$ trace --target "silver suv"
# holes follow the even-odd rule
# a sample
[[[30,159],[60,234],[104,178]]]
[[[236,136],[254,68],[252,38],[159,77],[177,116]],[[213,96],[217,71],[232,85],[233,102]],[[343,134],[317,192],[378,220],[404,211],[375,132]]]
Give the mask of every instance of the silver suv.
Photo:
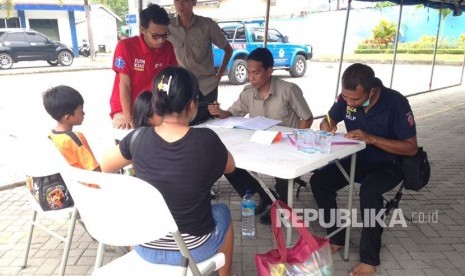
[[[4,29],[0,28],[0,69],[8,69],[12,67],[14,63],[21,61],[30,61],[43,60],[54,67],[60,64],[63,66],[70,66],[73,62],[74,56],[72,48],[58,42],[53,41],[45,35],[31,29],[24,29],[12,28]]]

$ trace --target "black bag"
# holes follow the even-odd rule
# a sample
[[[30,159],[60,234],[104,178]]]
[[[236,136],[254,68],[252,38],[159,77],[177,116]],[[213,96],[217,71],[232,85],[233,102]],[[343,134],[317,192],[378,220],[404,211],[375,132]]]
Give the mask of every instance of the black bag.
[[[27,176],[26,179],[27,187],[39,204],[44,211],[53,210],[57,210],[73,206],[74,202],[66,186],[64,181],[59,173],[57,173],[52,175],[36,177]]]
[[[422,147],[419,147],[417,153],[413,157],[406,156],[402,157],[402,169],[404,176],[404,185],[405,189],[410,190],[419,191],[425,186],[426,186],[429,180],[431,171],[429,162],[427,158],[427,154]]]

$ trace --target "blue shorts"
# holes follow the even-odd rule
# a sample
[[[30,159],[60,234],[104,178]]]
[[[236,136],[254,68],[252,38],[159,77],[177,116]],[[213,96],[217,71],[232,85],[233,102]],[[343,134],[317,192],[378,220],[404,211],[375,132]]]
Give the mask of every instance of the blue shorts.
[[[206,242],[200,246],[190,251],[195,263],[203,261],[213,256],[217,253],[219,248],[223,245],[227,231],[231,222],[231,217],[229,209],[226,204],[221,203],[212,205],[213,218],[215,222],[215,228]],[[175,265],[180,265],[182,258],[180,251],[176,250],[163,250],[144,247],[140,245],[137,245],[134,250],[145,260],[152,263]]]

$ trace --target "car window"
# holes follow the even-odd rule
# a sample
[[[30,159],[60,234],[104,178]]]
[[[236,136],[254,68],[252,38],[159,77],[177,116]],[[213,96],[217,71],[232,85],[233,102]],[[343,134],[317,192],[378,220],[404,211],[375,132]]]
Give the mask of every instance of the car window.
[[[27,40],[30,42],[37,43],[41,43],[45,44],[47,42],[47,38],[39,34],[35,33],[26,33]]]
[[[239,28],[237,28],[236,35],[235,39],[238,40],[244,40],[246,39],[245,28],[243,27]]]
[[[232,39],[234,36],[235,28],[223,28],[224,33],[226,38],[228,39]]]
[[[10,33],[6,35],[4,41],[15,42],[26,42],[26,40],[24,34],[20,32],[16,33]]]
[[[276,30],[270,29],[268,33],[268,38],[269,42],[284,42],[284,39],[282,35]]]
[[[254,42],[262,42],[264,41],[265,33],[264,35],[264,30],[262,29],[252,29],[252,38]]]

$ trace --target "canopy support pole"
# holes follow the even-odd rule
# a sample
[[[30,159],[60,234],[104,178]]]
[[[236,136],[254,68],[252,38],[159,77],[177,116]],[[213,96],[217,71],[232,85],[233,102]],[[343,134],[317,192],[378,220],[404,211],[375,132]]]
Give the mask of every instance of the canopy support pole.
[[[346,15],[345,25],[341,51],[339,65],[337,80],[335,95],[337,98],[339,89],[341,72],[345,46],[349,18],[350,13],[351,5],[352,0],[349,0],[348,3]]]
[[[269,22],[270,4],[271,0],[267,0],[266,14],[265,21],[265,31],[264,44],[264,48],[268,48],[267,47],[268,34]]]
[[[462,85],[463,78],[465,69],[465,51],[464,53],[464,59],[462,65],[462,72],[460,80],[460,85]]]
[[[395,40],[394,52],[393,61],[391,72],[391,76],[389,88],[392,88],[393,81],[395,69],[397,54],[399,39],[399,34],[401,23],[402,16],[403,10],[403,0],[401,0],[400,5],[399,16],[398,20],[397,29]]]
[[[442,4],[440,9],[439,10],[438,25],[437,29],[435,45],[434,50],[432,65],[431,76],[430,74],[429,90],[433,89],[432,88],[432,83],[434,74],[435,62],[436,64],[437,49],[439,37],[439,35],[441,24],[441,18],[442,14],[443,4]]]

